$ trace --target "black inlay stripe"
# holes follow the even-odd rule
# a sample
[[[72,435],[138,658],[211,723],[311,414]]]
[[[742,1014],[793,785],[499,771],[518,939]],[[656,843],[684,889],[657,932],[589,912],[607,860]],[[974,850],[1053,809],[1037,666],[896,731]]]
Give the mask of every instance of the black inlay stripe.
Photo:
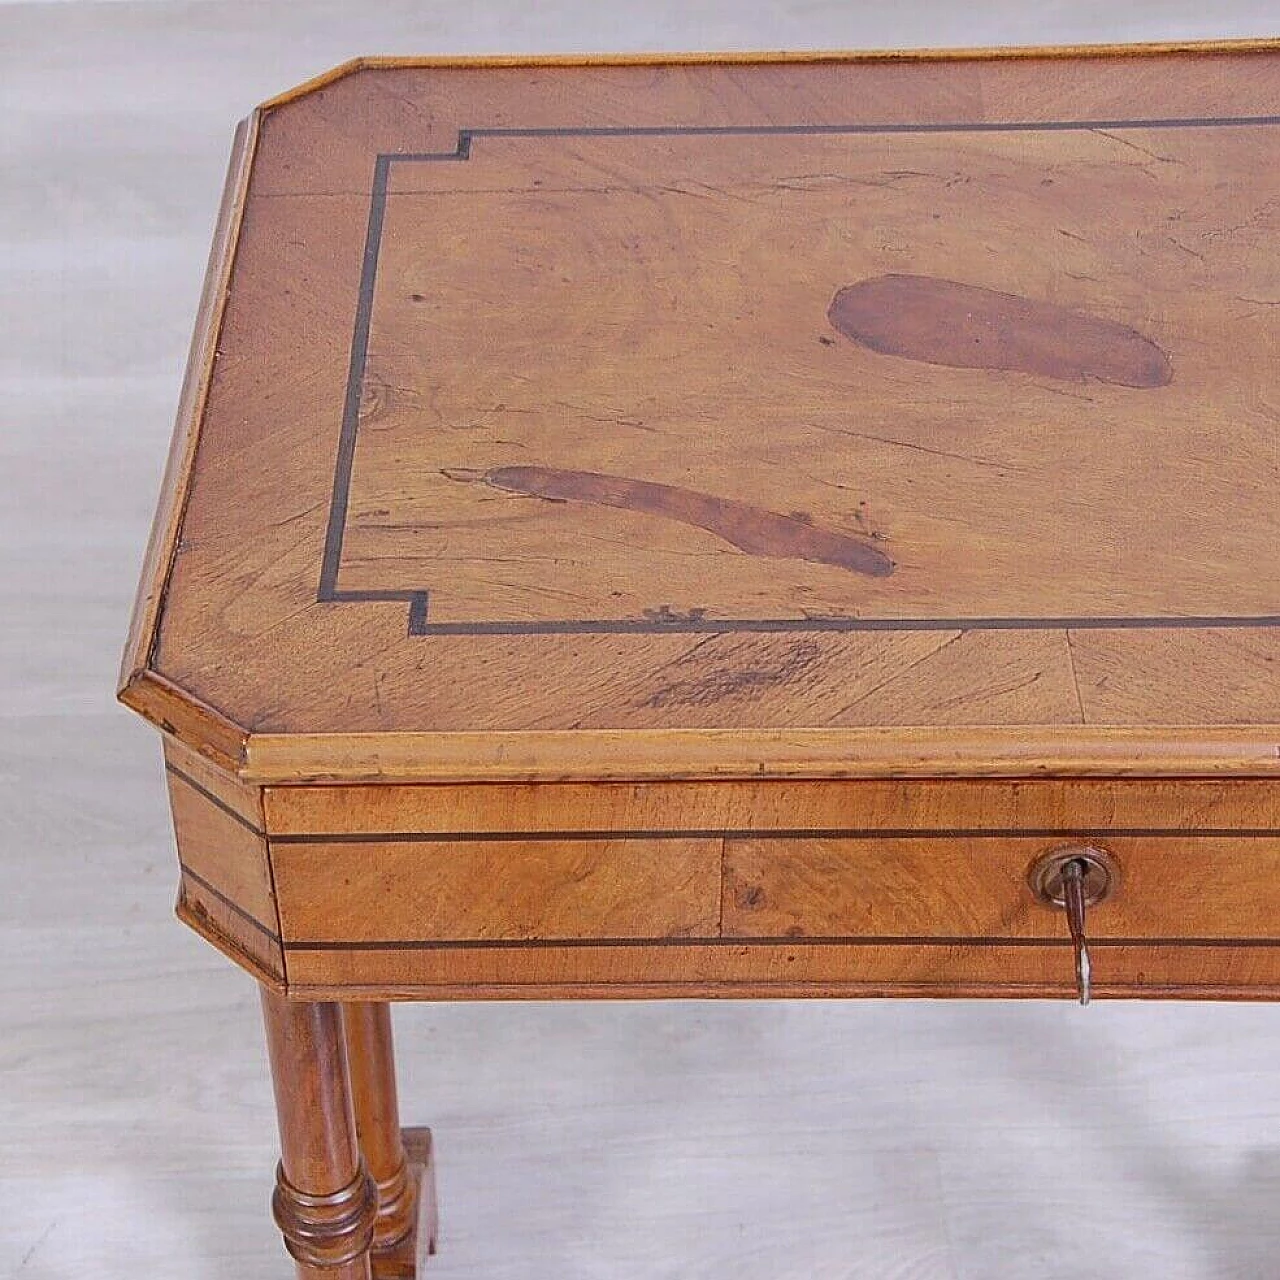
[[[477,127],[460,129],[454,151],[385,153],[388,159],[407,162],[444,162],[470,160],[473,140],[478,138],[683,137],[842,135],[1047,132],[1214,127],[1266,126],[1280,123],[1280,115],[1219,117],[1169,117],[1149,119],[954,122],[898,122],[826,124],[688,126],[675,125],[639,126]]]
[[[700,937],[662,938],[469,939],[301,940],[283,942],[285,950],[324,952],[511,950],[716,947],[924,947],[944,949],[993,948],[1071,948],[1070,938],[1021,937],[890,936]],[[1240,948],[1263,949],[1280,947],[1280,938],[1202,938],[1198,937],[1110,938],[1090,937],[1089,948],[1147,947],[1168,948]]]
[[[166,763],[166,772],[193,790],[234,821],[260,838],[265,838],[266,833],[216,795],[202,785],[192,777],[174,765]]]
[[[416,979],[388,983],[393,989],[427,993],[446,993],[445,998],[475,999],[506,998],[495,993],[512,993],[512,999],[644,999],[647,992],[671,993],[671,999],[720,1000],[770,998],[821,999],[896,999],[910,997],[953,999],[985,998],[1036,998],[1076,1000],[1076,986],[1072,979],[1047,979],[1010,982],[992,977],[954,980],[830,977],[807,979],[777,979],[749,976],[738,978],[629,979],[625,980],[591,978],[569,979],[541,978],[523,983],[506,980],[461,981]],[[1148,999],[1273,1001],[1280,984],[1126,980],[1091,983],[1093,999]],[[320,981],[291,982],[288,989],[297,996],[310,993],[317,999],[332,999],[334,991],[345,990],[344,984]],[[407,1000],[431,1000],[434,994],[405,996]],[[555,996],[530,996],[530,992],[557,992]],[[376,980],[355,985],[378,989]]]
[[[513,999],[529,999],[531,992],[557,992],[548,999],[629,999],[653,992],[676,999],[827,998],[884,999],[923,996],[948,999],[1017,997],[1076,1000],[1076,984],[1071,978],[1009,981],[993,977],[952,980],[839,977],[777,979],[754,976],[709,979],[694,977],[667,980],[651,978],[625,980],[590,978],[569,979],[541,978],[520,983],[508,980],[454,981],[442,978],[394,981],[385,985],[418,993],[446,993],[445,998],[475,999],[504,998],[508,991]],[[1091,983],[1094,999],[1148,999],[1273,1001],[1280,984],[1185,980],[1155,981],[1135,978]],[[289,983],[295,995],[313,994],[313,998],[328,999],[345,984],[319,981]],[[415,995],[404,998],[430,1000],[433,994]],[[378,989],[376,980],[356,985]]]
[[[572,136],[599,137],[636,136],[692,136],[909,133],[1067,131],[1088,131],[1100,129],[1129,129],[1210,127],[1280,124],[1280,115],[1223,117],[1166,117],[1150,119],[951,122],[908,122],[845,124],[674,126],[483,127],[460,130],[460,138],[495,137],[549,137]]]
[[[1233,838],[1260,839],[1280,837],[1280,830],[1263,828],[1070,828],[839,828],[691,829],[505,830],[460,832],[304,833],[271,835],[271,844],[428,843],[663,840],[668,839],[772,839],[803,840],[816,839],[903,840],[918,839],[941,840],[992,838],[1097,838]]]
[[[321,601],[333,599],[336,591],[348,507],[350,483],[359,417],[361,393],[366,362],[374,293],[385,211],[390,158],[384,154],[376,157],[360,287],[353,333],[341,431],[317,598]]]
[[[1234,616],[1027,618],[1019,617],[911,618],[712,619],[659,621],[630,619],[612,620],[560,620],[540,622],[495,621],[428,622],[423,615],[414,634],[449,635],[641,634],[747,632],[771,633],[794,632],[857,632],[1003,630],[1113,630],[1223,628],[1268,628],[1280,625],[1280,615]],[[421,599],[420,609],[424,609],[428,591],[364,592],[361,598],[383,600]],[[327,599],[346,600],[352,597],[340,592]]]
[[[184,877],[188,878],[243,920],[277,945],[283,945],[280,936],[184,863],[178,862]]]
[[[460,129],[454,151],[381,153],[376,158],[348,376],[317,600],[321,602],[408,601],[408,635],[497,635],[809,632],[996,630],[1273,628],[1280,625],[1280,615],[1234,616],[1028,618],[1024,617],[873,619],[741,619],[672,621],[579,619],[530,622],[481,620],[435,623],[428,618],[429,592],[424,588],[346,591],[337,588],[359,423],[359,405],[367,354],[378,265],[392,163],[466,162],[471,158],[474,140],[486,138],[675,137],[924,134],[966,133],[977,134],[1272,126],[1280,123],[1280,115],[1252,116],[986,122],[680,126],[487,127]]]

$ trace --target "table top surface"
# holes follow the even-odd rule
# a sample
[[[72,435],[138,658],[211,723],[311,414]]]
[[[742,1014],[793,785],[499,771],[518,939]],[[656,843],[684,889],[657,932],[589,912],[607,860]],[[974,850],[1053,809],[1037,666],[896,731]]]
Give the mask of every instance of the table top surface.
[[[249,777],[688,776],[752,773],[1266,772],[1277,768],[1280,713],[1280,385],[1280,52],[1260,45],[1216,49],[546,63],[357,63],[260,109],[241,128],[123,679],[125,701]]]

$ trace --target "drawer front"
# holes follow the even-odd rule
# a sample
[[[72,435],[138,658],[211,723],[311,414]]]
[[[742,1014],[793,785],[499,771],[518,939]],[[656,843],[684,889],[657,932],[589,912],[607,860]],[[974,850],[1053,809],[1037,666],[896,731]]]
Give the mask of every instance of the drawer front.
[[[701,783],[504,786],[371,786],[269,791],[265,797],[271,860],[289,988],[300,994],[381,997],[908,995],[1070,996],[1076,991],[1064,912],[1037,901],[1027,871],[1046,850],[1084,840],[1109,850],[1120,872],[1116,891],[1087,912],[1097,995],[1274,996],[1280,993],[1280,789],[1264,782],[952,782]]]
[[[587,835],[510,839],[469,836],[276,843],[271,852],[281,926],[286,942],[664,939],[887,938],[1027,939],[1065,937],[1062,912],[1039,901],[1028,883],[1028,869],[1046,852],[1071,840],[1092,842],[1110,853],[1119,873],[1112,893],[1089,911],[1089,935],[1102,939],[1280,940],[1280,835],[1245,835],[1062,833],[953,836],[943,833],[688,836],[677,834],[607,839]]]
[[[940,941],[858,942],[791,939],[781,943],[753,942],[567,945],[547,942],[504,946],[363,946],[352,948],[299,947],[288,950],[289,988],[306,998],[451,999],[875,997],[1076,998],[1070,945]],[[1092,946],[1095,997],[1280,1000],[1280,948],[1271,946],[1118,943]]]
[[[727,839],[724,854],[723,933],[735,937],[941,937],[1002,939],[1064,936],[1063,913],[1038,901],[1028,883],[1028,868],[1046,851],[1064,843],[1063,835],[954,837],[922,834],[893,838]],[[1092,937],[1118,939],[1280,939],[1280,836],[1117,836],[1104,834],[1087,838],[1111,854],[1119,872],[1112,894],[1088,911],[1088,929]]]
[[[703,937],[718,933],[722,841],[715,839],[477,839],[318,842],[275,846],[273,860],[283,936],[288,943],[448,943]]]
[[[1063,911],[1041,904],[1027,882],[1030,866],[1066,834],[913,835],[658,837],[604,840],[583,836],[540,839],[461,838],[284,843],[272,851],[290,987],[313,996],[348,991],[433,998],[536,996],[924,995],[1069,996],[1076,990]],[[1280,993],[1280,836],[1236,834],[1090,835],[1113,859],[1119,874],[1114,894],[1087,913],[1098,995],[1267,996]]]

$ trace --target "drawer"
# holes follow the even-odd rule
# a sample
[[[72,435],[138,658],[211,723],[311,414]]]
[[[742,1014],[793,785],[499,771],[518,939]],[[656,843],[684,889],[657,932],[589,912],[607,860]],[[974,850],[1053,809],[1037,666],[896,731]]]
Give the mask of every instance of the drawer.
[[[723,845],[720,839],[456,838],[284,843],[272,849],[282,932],[286,942],[296,945],[327,942],[411,944],[704,937],[717,934]]]
[[[1030,866],[1065,839],[1063,832],[1002,834],[719,835],[694,839],[675,833],[606,840],[585,834],[501,839],[486,836],[283,842],[272,849],[289,986],[315,996],[347,991],[443,998],[534,996],[1073,995],[1074,981],[1064,912],[1040,903],[1027,881]],[[1098,995],[1274,996],[1280,988],[1280,836],[1240,831],[1211,834],[1087,834],[1110,854],[1119,874],[1113,894],[1087,912]]]
[[[1025,939],[1063,936],[1063,913],[1038,901],[1028,882],[1028,869],[1046,851],[1065,843],[1062,835],[962,836],[922,833],[909,836],[805,839],[761,837],[725,840],[722,930],[725,936],[745,938],[838,937]],[[1089,935],[1105,939],[1280,939],[1280,835],[1128,835],[1100,833],[1081,838],[1109,852],[1119,872],[1112,893],[1088,912]]]
[[[944,834],[685,837],[676,835],[609,839],[588,836],[317,841],[276,844],[272,862],[285,942],[509,942],[519,940],[865,938],[1036,939],[1064,936],[1062,913],[1039,902],[1028,884],[1028,869],[1043,853],[1065,842],[1062,834],[949,836]],[[1121,939],[1280,939],[1280,835],[1094,835],[1086,837],[1111,854],[1119,873],[1112,894],[1088,912],[1091,937]]]
[[[647,939],[1050,939],[1064,937],[1063,913],[1038,901],[1028,882],[1028,869],[1046,851],[1064,843],[1061,835],[917,835],[661,838],[472,838],[324,841],[277,845],[272,852],[282,934],[288,944],[318,942],[492,942]],[[1280,836],[1228,835],[1088,836],[1111,854],[1119,874],[1111,895],[1089,910],[1089,934],[1098,939],[1280,940]]]
[[[1099,995],[1276,996],[1280,985],[1280,787],[1263,781],[1133,781],[814,782],[502,785],[396,785],[266,790],[263,805],[287,987],[298,994],[470,998],[526,996],[1073,995],[1071,954],[1064,913],[1039,902],[1028,884],[1028,870],[1048,849],[1079,840],[1108,850],[1120,872],[1114,894],[1087,911]]]

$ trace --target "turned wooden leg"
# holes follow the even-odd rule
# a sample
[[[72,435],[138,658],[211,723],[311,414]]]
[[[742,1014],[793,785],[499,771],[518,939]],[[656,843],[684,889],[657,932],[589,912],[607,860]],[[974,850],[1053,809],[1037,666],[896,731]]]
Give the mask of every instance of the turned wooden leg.
[[[262,998],[277,1110],[282,1154],[273,1201],[274,1216],[297,1267],[298,1280],[371,1280],[370,1252],[377,1213],[377,1188],[360,1155],[353,1112],[341,1008],[338,1004],[290,1001],[264,988]]]
[[[352,1093],[360,1149],[378,1188],[378,1213],[374,1236],[373,1273],[376,1280],[408,1280],[416,1275],[418,1255],[435,1251],[435,1195],[429,1130],[401,1130],[399,1115],[390,1010],[388,1004],[364,1002],[343,1006]]]

